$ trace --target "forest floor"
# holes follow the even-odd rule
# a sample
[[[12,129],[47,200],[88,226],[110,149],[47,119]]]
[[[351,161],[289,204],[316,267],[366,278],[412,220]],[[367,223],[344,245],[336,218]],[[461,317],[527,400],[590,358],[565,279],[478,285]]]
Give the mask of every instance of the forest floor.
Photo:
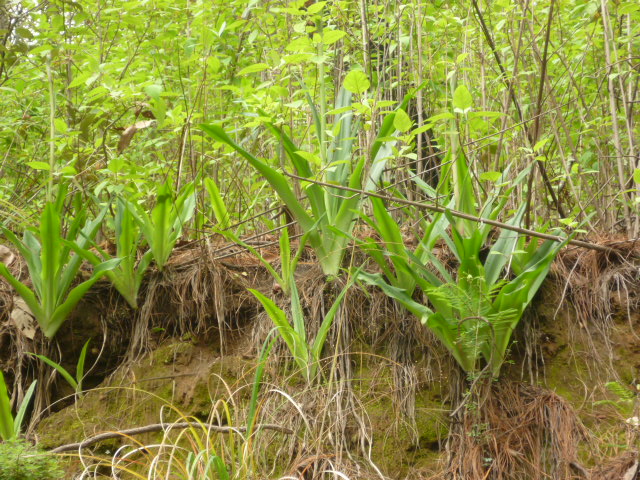
[[[374,289],[351,288],[330,335],[322,366],[327,380],[308,385],[295,370],[285,347],[277,342],[266,363],[259,397],[258,424],[279,426],[280,430],[258,429],[254,442],[254,460],[261,475],[313,478],[309,472],[339,471],[351,478],[440,478],[451,465],[453,448],[473,448],[487,466],[513,470],[489,478],[511,478],[533,461],[555,478],[623,479],[637,463],[638,369],[640,365],[640,272],[631,260],[640,250],[635,244],[609,241],[617,255],[566,248],[555,262],[552,272],[517,330],[508,363],[499,382],[488,386],[486,398],[468,397],[469,379],[462,378],[448,354],[419,322]],[[155,272],[144,285],[140,310],[132,311],[106,282],[97,284],[58,334],[55,347],[42,352],[60,361],[71,372],[85,342],[91,339],[85,382],[86,394],[75,399],[72,388],[45,368],[39,368],[23,353],[44,348],[30,328],[6,311],[14,304],[7,287],[2,290],[5,323],[0,331],[1,369],[14,372],[14,382],[27,383],[34,376],[49,383],[48,395],[36,401],[48,406],[41,418],[33,419],[28,433],[44,448],[51,449],[78,442],[102,432],[120,432],[133,427],[180,421],[241,428],[247,425],[260,352],[274,325],[247,288],[277,293],[278,286],[254,257],[228,247],[234,255],[218,261],[220,247],[183,245],[163,272]],[[181,444],[180,432],[167,429],[131,437],[115,436],[70,454],[68,469],[76,472],[94,458],[112,459],[123,445]],[[336,292],[336,285],[327,284],[312,259],[302,260],[296,280],[311,329]],[[456,411],[461,400],[485,405],[484,414],[460,419],[472,442],[456,443]],[[225,451],[232,451],[228,432],[216,436],[210,433]],[[502,421],[492,417],[494,411],[507,411]],[[277,251],[264,255],[277,262]]]

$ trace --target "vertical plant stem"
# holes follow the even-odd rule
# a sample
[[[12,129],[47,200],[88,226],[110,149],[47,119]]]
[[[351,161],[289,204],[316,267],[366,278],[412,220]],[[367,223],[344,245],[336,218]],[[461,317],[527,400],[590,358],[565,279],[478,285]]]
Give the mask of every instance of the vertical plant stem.
[[[421,2],[417,2],[417,15],[415,16],[416,26],[417,69],[418,78],[416,82],[417,86],[421,86],[423,82],[422,41],[423,36],[422,29],[422,6]],[[417,137],[417,147],[418,157],[417,170],[421,176],[426,169],[427,166],[423,157],[423,134],[419,134]],[[423,89],[419,88],[416,93],[416,99],[417,119],[418,127],[422,127],[423,123]]]
[[[633,173],[634,168],[640,168],[640,158],[637,158],[637,154],[635,148],[634,119],[633,110],[636,101],[634,97],[637,92],[637,76],[636,79],[636,87],[633,86],[633,77],[628,77],[628,81],[626,97],[624,102],[626,117],[625,115],[629,148],[629,157],[631,161],[632,178],[634,178],[633,188],[640,193],[640,182],[635,181],[635,177]],[[629,39],[627,49],[629,59],[633,58],[634,35],[631,20],[631,15],[627,13],[627,38]],[[631,234],[631,238],[637,238],[640,231],[640,216],[636,211],[635,218],[633,222],[633,229]],[[623,75],[618,76],[622,92],[624,92],[622,81]],[[620,70],[620,64],[618,63],[617,69]]]
[[[49,203],[52,199],[53,181],[53,175],[55,163],[55,98],[53,74],[51,68],[51,55],[49,55],[46,62],[46,69],[48,85],[49,101],[49,128],[50,132],[49,139],[49,167],[47,189],[46,194],[46,198]]]
[[[327,159],[326,144],[326,93],[325,76],[326,74],[324,61],[320,61],[318,67],[318,76],[320,99],[320,123],[321,127],[320,136],[320,153],[322,165],[326,166]],[[318,56],[321,60],[324,52],[324,47],[323,42],[319,42],[317,49]],[[316,22],[318,34],[322,36],[322,20]]]
[[[362,45],[364,58],[365,70],[368,76],[372,77],[371,53],[368,22],[367,15],[367,6],[366,4],[367,0],[360,0],[359,5],[360,9],[361,23]]]
[[[620,191],[624,192],[625,188],[625,178],[624,165],[622,156],[624,151],[622,147],[617,116],[617,109],[616,105],[614,80],[611,75],[613,67],[612,63],[610,42],[612,41],[612,33],[610,29],[610,20],[606,0],[601,0],[601,11],[603,28],[605,59],[607,64],[607,79],[609,98],[609,107],[613,131],[614,143],[617,171]],[[628,202],[628,197],[625,193],[620,193],[625,218],[626,226],[630,227],[630,212]]]

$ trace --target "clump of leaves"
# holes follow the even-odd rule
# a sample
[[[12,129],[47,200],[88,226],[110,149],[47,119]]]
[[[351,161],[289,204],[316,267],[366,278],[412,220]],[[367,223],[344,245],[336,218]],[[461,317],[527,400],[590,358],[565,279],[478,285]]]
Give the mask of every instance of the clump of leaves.
[[[285,132],[281,127],[271,122],[264,122],[267,129],[279,141],[297,176],[312,180],[319,180],[340,186],[347,186],[353,189],[371,189],[379,179],[395,144],[393,136],[397,130],[394,121],[396,114],[406,107],[408,96],[397,110],[386,116],[367,155],[354,156],[354,139],[358,138],[362,125],[353,118],[351,93],[344,87],[336,97],[333,129],[327,128],[326,105],[322,100],[319,111],[308,94],[307,99],[313,116],[317,146],[314,151],[303,150]],[[335,276],[339,271],[361,201],[361,194],[343,195],[343,191],[296,179],[299,189],[305,191],[310,205],[310,213],[297,198],[286,176],[240,146],[218,125],[202,124],[203,131],[219,143],[228,145],[247,160],[252,167],[265,177],[280,198],[285,203],[304,232],[308,234],[309,244],[314,250],[325,275]],[[365,169],[367,158],[371,158],[371,164]],[[260,112],[263,117],[269,117],[265,112]]]
[[[3,443],[0,443],[0,480],[55,480],[63,478],[63,472],[56,458],[52,455],[39,450],[24,440],[14,440]]]
[[[47,203],[41,215],[39,229],[35,232],[25,230],[22,241],[6,228],[2,228],[2,232],[14,245],[26,261],[33,289],[16,279],[4,264],[0,262],[0,275],[4,277],[23,299],[30,309],[46,337],[52,338],[71,312],[91,286],[108,271],[118,265],[119,259],[113,259],[96,265],[89,279],[72,288],[72,283],[81,265],[82,259],[80,255],[72,254],[72,250],[79,252],[86,250],[90,245],[98,230],[106,212],[104,209],[94,220],[87,220],[86,209],[80,203],[75,204],[76,215],[68,226],[66,238],[62,234],[63,217],[62,213],[63,195],[59,195],[59,199],[55,202]]]
[[[196,201],[193,183],[188,184],[176,195],[168,181],[159,187],[155,206],[149,215],[143,206],[129,202],[127,205],[148,245],[159,270],[164,268],[176,243],[182,234],[184,225],[191,219],[195,211]],[[136,277],[135,281],[139,285],[139,281]],[[143,265],[146,269],[146,265],[141,261]]]
[[[312,383],[319,379],[319,363],[326,339],[339,307],[352,283],[351,281],[343,288],[322,320],[320,327],[313,342],[310,342],[303,311],[292,271],[289,283],[291,290],[291,324],[287,318],[286,312],[276,305],[274,301],[270,299],[257,290],[248,289],[261,303],[277,329],[278,333],[284,341],[293,357],[296,364],[307,382]]]
[[[513,331],[548,273],[551,263],[564,243],[548,240],[541,244],[511,230],[503,229],[484,260],[482,254],[491,231],[491,226],[483,222],[475,225],[472,221],[456,219],[448,210],[443,217],[436,216],[428,226],[416,252],[409,251],[401,241],[399,228],[380,202],[374,202],[374,220],[368,223],[375,225],[384,243],[366,242],[366,248],[383,270],[383,274],[360,273],[360,277],[369,283],[377,286],[417,316],[429,327],[467,373],[477,375],[481,360],[492,377],[497,378],[505,360]],[[454,202],[462,212],[482,219],[495,220],[504,207],[510,193],[525,175],[521,174],[503,194],[499,195],[499,187],[478,212],[469,174],[465,158],[461,156],[456,161],[457,183],[465,188],[454,188],[454,193],[445,204]],[[437,238],[442,239],[458,261],[459,267],[453,275],[430,251]],[[415,285],[429,298],[430,307],[411,298]],[[519,227],[525,211],[524,204],[506,224]],[[446,232],[444,220],[450,225],[450,235]],[[391,257],[392,271],[387,264],[387,256]]]
[[[145,273],[152,260],[153,250],[148,250],[138,262],[137,257],[138,249],[142,239],[138,225],[126,201],[121,198],[117,200],[116,212],[114,220],[115,226],[116,258],[121,259],[120,264],[113,269],[106,272],[106,275],[118,291],[133,309],[138,309],[137,296]],[[76,252],[96,267],[110,258],[110,254],[94,244],[95,249],[100,254],[98,255],[88,250],[76,250]]]

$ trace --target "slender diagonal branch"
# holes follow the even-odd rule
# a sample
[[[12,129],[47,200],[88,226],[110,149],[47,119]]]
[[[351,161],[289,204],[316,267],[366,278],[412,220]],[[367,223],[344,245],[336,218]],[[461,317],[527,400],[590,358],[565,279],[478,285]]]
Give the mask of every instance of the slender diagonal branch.
[[[155,424],[118,431],[105,432],[88,438],[81,442],[63,445],[50,450],[51,453],[60,453],[82,449],[105,440],[163,431],[180,429],[193,428],[205,429],[210,432],[221,433],[225,434],[246,432],[247,427],[239,427],[221,426],[212,424],[195,422],[179,422],[171,424]],[[259,425],[254,425],[254,430],[262,429],[275,431],[286,434],[294,434],[293,430],[278,425],[266,424]]]
[[[381,199],[387,201],[416,207],[422,209],[438,213],[449,213],[455,217],[468,220],[482,224],[487,224],[498,228],[512,231],[532,237],[559,242],[563,242],[567,239],[560,236],[548,234],[529,229],[511,225],[501,222],[472,215],[456,210],[446,208],[438,205],[408,200],[403,198],[380,194],[373,192],[352,188],[345,186],[320,181],[286,172],[282,172],[286,175],[292,178],[330,188]],[[614,254],[618,253],[616,249],[580,240],[571,239],[566,243],[576,246],[593,250]]]

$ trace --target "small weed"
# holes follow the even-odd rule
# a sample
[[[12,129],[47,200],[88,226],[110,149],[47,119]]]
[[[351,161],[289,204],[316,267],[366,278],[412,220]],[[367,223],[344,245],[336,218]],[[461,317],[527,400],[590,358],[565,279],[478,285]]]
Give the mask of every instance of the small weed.
[[[0,480],[55,480],[63,478],[63,473],[55,457],[39,450],[23,440],[13,440],[5,443],[0,443]]]

